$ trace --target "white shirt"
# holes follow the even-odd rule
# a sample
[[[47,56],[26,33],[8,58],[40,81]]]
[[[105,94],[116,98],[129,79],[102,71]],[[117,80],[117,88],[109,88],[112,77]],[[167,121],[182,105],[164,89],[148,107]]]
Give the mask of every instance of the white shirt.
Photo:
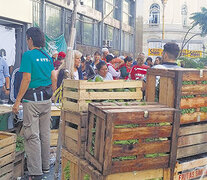
[[[74,72],[74,78],[75,80],[79,80],[79,77],[78,70]]]

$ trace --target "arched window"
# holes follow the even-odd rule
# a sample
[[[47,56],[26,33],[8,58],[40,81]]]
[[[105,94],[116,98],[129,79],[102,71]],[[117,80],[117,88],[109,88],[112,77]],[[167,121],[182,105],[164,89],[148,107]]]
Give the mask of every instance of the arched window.
[[[182,22],[183,26],[187,26],[187,17],[188,11],[186,3],[184,5],[183,3],[181,10],[182,18]]]
[[[154,3],[155,4],[152,4],[150,8],[150,12],[149,21],[150,25],[158,25],[160,22],[160,6],[159,5]]]

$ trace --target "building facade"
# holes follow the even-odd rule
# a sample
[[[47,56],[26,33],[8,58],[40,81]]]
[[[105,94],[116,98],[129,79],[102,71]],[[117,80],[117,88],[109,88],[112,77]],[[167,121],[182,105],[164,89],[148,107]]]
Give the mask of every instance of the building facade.
[[[81,5],[78,6],[78,14],[76,22],[76,35],[75,48],[80,50],[84,54],[92,54],[103,47],[109,47],[110,51],[116,55],[135,55],[134,43],[135,44],[134,38],[135,34],[135,24],[136,0],[81,0]],[[0,0],[1,4],[4,4],[0,8],[0,26],[8,28],[13,28],[15,32],[15,66],[19,67],[22,53],[27,49],[25,38],[25,32],[28,27],[33,26],[37,26],[41,28],[49,38],[56,39],[63,35],[66,42],[69,38],[71,23],[71,18],[73,7],[73,3],[67,4],[66,0],[6,0]]]
[[[137,26],[139,27],[137,33],[139,38],[136,39],[138,43],[137,49],[137,53],[143,51],[146,55],[154,58],[161,55],[163,46],[166,42],[174,42],[178,43],[181,48],[186,33],[192,26],[192,21],[190,18],[192,15],[192,13],[201,11],[201,7],[207,7],[207,0],[167,0],[164,7],[161,0],[137,0],[137,9],[141,11],[136,15]],[[196,34],[200,33],[199,27],[194,27],[190,32],[186,39],[190,39],[191,37],[195,35],[184,47],[184,56],[189,57],[202,57],[205,50],[206,43],[206,39]],[[165,12],[163,14],[163,7]]]

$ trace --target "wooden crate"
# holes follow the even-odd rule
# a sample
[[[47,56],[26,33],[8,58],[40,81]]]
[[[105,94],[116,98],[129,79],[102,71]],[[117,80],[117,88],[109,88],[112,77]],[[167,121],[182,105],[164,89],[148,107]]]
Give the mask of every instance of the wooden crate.
[[[181,124],[186,124],[204,121],[207,121],[207,70],[183,69],[152,69],[154,68],[148,70],[147,74],[146,93],[146,99],[150,102],[154,102],[156,97],[156,76],[160,76],[159,95],[159,103],[162,104],[168,105],[169,107],[173,107],[181,110],[181,114],[180,121]],[[206,111],[205,109],[206,106]]]
[[[174,176],[174,180],[190,180],[194,179],[205,180],[207,179],[207,153],[200,155],[189,158],[184,158],[177,161]]]
[[[187,157],[199,154],[206,153],[207,151],[207,123],[200,123],[202,124],[192,125],[188,126],[180,127],[179,131],[178,146],[177,155],[177,159],[184,158],[182,157]]]
[[[51,147],[56,146],[57,146],[58,136],[58,129],[52,129],[50,132],[50,146],[53,146]]]
[[[174,109],[158,104],[154,105],[131,105],[129,104],[125,106],[105,105],[101,106],[96,103],[89,104],[88,119],[88,134],[85,158],[104,175],[107,175],[115,173],[127,172],[151,169],[174,167],[176,159],[175,152],[176,152],[177,142],[176,136],[179,123],[176,115],[178,112]]]
[[[66,174],[69,173],[70,175],[70,179],[73,180],[83,180],[87,179],[94,180],[147,180],[157,178],[155,179],[161,178],[159,179],[163,178],[163,180],[169,180],[170,178],[170,170],[168,169],[157,169],[141,171],[122,173],[113,174],[106,176],[101,175],[98,171],[93,168],[87,161],[76,156],[64,149],[62,149],[62,163],[61,161],[62,167],[62,180],[66,180],[67,178]]]
[[[24,174],[24,161],[25,163],[24,159],[25,155],[24,157],[24,151],[20,151],[22,152],[16,152],[14,163],[14,176],[15,178],[22,177]]]
[[[87,115],[87,113],[67,111],[64,111],[63,114],[63,129],[62,138],[63,146],[68,150],[77,155],[81,157],[84,157],[85,152],[86,134]]]
[[[14,161],[15,157],[16,141],[16,135],[14,134],[0,131],[0,180],[8,180],[12,178],[13,176]]]
[[[102,100],[138,100],[142,99],[142,93],[141,89],[142,85],[142,81],[130,81],[118,80],[114,81],[94,82],[89,82],[82,80],[76,81],[78,80],[64,80],[63,107],[66,111],[67,110],[78,112],[86,112],[88,108],[88,103],[93,101]],[[114,92],[112,91],[113,89],[118,92]],[[124,90],[126,92],[120,92],[120,91]],[[130,92],[132,91],[132,88],[134,92]],[[128,90],[130,89],[131,91]]]

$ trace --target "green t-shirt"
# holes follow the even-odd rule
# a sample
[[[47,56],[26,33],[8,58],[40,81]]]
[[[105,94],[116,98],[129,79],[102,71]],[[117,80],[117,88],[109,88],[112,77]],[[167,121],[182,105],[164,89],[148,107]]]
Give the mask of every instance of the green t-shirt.
[[[31,81],[29,85],[29,88],[36,88],[42,86],[46,86],[52,84],[51,77],[51,71],[54,70],[53,62],[52,58],[48,59],[49,55],[44,51],[42,50],[44,53],[48,55],[48,57],[45,56],[42,52],[36,49],[34,49],[24,53],[22,59],[20,68],[20,72],[24,72],[32,74],[31,75]]]

